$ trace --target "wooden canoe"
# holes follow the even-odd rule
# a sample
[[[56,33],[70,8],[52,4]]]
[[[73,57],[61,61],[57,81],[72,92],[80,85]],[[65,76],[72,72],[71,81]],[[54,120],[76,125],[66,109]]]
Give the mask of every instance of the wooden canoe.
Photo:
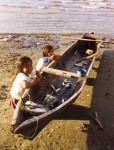
[[[89,41],[78,40],[73,43],[71,47],[70,47],[62,53],[62,55],[60,59],[51,63],[45,68],[41,71],[45,72],[43,73],[46,78],[46,83],[42,83],[41,85],[34,86],[34,87],[28,90],[29,96],[25,94],[25,96],[23,96],[23,101],[25,102],[29,99],[35,103],[39,103],[44,105],[45,108],[45,105],[41,102],[44,102],[44,100],[47,94],[49,94],[55,97],[56,97],[57,102],[53,103],[53,107],[49,107],[47,112],[46,112],[42,114],[38,114],[34,116],[30,115],[22,110],[20,107],[21,103],[21,99],[18,103],[14,112],[13,118],[12,120],[12,124],[14,128],[13,132],[14,134],[18,134],[29,139],[33,139],[49,121],[55,116],[59,113],[65,109],[76,100],[76,99],[81,92],[86,82],[86,79],[92,67],[95,57],[95,56],[90,59],[85,60],[81,62],[81,66],[80,64],[76,64],[77,61],[81,60],[84,56],[87,49],[91,49],[95,54],[98,50],[98,43],[95,41],[87,40]],[[81,76],[77,74],[77,72],[80,68],[85,70],[86,74],[82,77],[79,77]],[[70,83],[70,86],[65,86],[65,82]]]

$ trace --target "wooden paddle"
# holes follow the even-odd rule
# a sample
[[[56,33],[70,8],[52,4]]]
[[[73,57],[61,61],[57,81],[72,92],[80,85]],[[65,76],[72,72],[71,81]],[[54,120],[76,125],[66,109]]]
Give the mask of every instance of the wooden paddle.
[[[95,56],[96,56],[101,52],[97,52],[89,56],[83,58],[75,62],[75,63],[79,63],[80,62],[94,57]]]
[[[59,76],[66,77],[66,78],[70,78],[74,77],[75,78],[79,78],[80,80],[84,80],[87,78],[85,77],[81,77],[76,74],[77,73],[69,72],[65,71],[51,68],[45,67],[43,69],[42,67],[42,72],[44,72],[52,74]]]

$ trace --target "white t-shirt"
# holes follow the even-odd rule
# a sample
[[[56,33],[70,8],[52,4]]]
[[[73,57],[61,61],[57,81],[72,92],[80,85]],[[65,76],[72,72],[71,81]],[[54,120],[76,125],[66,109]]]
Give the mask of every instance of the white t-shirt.
[[[42,68],[48,66],[50,62],[51,62],[50,57],[43,57],[42,59],[41,57],[37,64],[36,69],[37,71],[41,71]]]
[[[18,73],[18,75],[16,77],[12,86],[11,92],[10,92],[12,97],[16,99],[20,99],[20,98],[23,94],[25,90],[22,86],[21,84],[23,80],[27,80],[25,81],[30,82],[30,78],[35,75],[36,75],[36,71],[34,69],[31,74],[28,76],[27,76],[23,73]]]

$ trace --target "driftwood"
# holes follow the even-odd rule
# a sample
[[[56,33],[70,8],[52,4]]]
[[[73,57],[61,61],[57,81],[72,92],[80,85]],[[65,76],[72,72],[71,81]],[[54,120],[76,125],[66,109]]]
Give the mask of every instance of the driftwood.
[[[99,128],[103,130],[103,127],[98,117],[98,115],[96,111],[94,114],[90,114],[94,121],[96,122],[99,127]]]
[[[91,39],[102,40],[100,41],[107,39],[103,36],[94,34],[85,33],[83,37],[86,38],[93,38]]]
[[[114,44],[114,43],[113,43],[111,38],[107,38],[103,36],[99,35],[97,35],[93,34],[85,33],[83,37],[84,38],[78,38],[65,36],[63,37],[70,40],[74,40],[85,41],[96,42],[107,43]]]
[[[95,42],[103,42],[103,40],[96,40],[92,39],[80,38],[70,37],[65,36],[63,37],[67,39],[74,40],[85,41],[89,41],[92,42],[90,41]]]

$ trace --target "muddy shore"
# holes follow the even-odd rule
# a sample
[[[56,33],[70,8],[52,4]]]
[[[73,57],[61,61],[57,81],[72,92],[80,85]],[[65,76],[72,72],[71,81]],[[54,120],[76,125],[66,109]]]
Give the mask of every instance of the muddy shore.
[[[30,57],[33,61],[34,68],[42,54],[42,47],[47,44],[51,44],[54,48],[56,53],[61,53],[69,47],[75,41],[66,39],[62,35],[48,34],[30,34],[14,34],[8,35],[4,34],[0,36],[0,53],[1,51],[0,60],[0,76],[1,80],[0,85],[0,107],[1,105],[0,114],[0,121],[1,119],[0,128],[1,133],[0,138],[0,149],[17,150],[71,150],[113,150],[114,144],[114,116],[113,118],[114,110],[113,108],[114,104],[114,66],[113,68],[114,60],[114,44],[109,43],[104,45],[100,49],[100,55],[96,59],[86,83],[86,84],[82,92],[73,104],[47,124],[41,132],[31,141],[15,135],[10,132],[10,127],[13,111],[9,105],[10,95],[10,91],[15,71],[16,62],[20,57],[25,55]],[[90,115],[86,114],[87,110],[90,110],[93,114],[93,112],[97,112],[100,120],[103,126],[103,131],[98,128],[97,124],[93,120]],[[67,36],[76,37],[80,37],[80,34],[72,34]],[[84,125],[85,131],[82,130]]]

